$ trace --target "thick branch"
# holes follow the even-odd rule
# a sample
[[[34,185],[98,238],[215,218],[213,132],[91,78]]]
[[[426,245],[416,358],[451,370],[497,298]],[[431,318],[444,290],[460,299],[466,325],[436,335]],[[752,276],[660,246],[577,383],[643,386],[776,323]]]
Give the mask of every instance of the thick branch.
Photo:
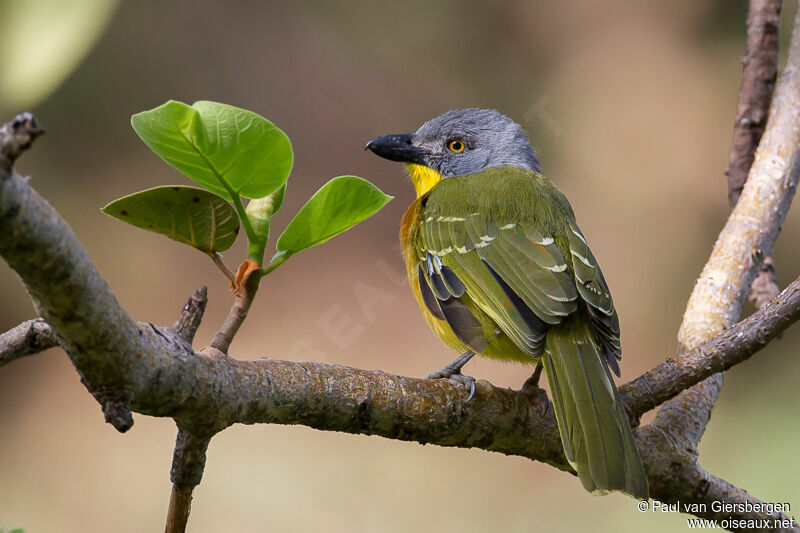
[[[55,332],[61,346],[67,351],[90,391],[102,405],[108,421],[121,431],[127,430],[133,422],[127,407],[129,393],[125,390],[126,376],[133,371],[132,365],[142,353],[136,341],[138,329],[134,321],[123,311],[76,236],[51,206],[46,202],[21,178],[12,171],[0,165],[0,244],[0,253],[21,278],[33,300],[36,310]],[[39,131],[32,119],[21,116],[10,124],[19,124],[14,135],[0,135],[2,154],[17,155],[12,148],[25,145],[15,140],[19,137],[33,138]]]
[[[796,14],[794,29],[788,59],[772,101],[765,133],[761,139],[751,167],[748,155],[759,140],[759,128],[746,132],[737,129],[751,119],[757,122],[769,102],[769,81],[777,63],[777,34],[779,2],[768,0],[751,0],[748,21],[748,45],[729,175],[729,199],[734,208],[691,295],[679,333],[680,349],[678,360],[679,364],[691,364],[691,350],[732,325],[739,315],[756,273],[776,238],[796,189],[799,169],[800,111],[800,9]],[[698,464],[697,447],[706,427],[723,382],[723,374],[719,373],[686,390],[662,406],[652,424],[643,430],[658,437],[663,446],[672,446],[672,459],[669,463],[648,464],[648,472],[659,473],[657,482],[667,482],[666,491],[672,495],[672,501],[690,498],[697,502],[705,502],[709,510],[717,497],[742,503],[753,501],[744,491],[706,473]],[[762,301],[778,287],[768,269],[762,275],[761,286],[773,285],[755,296]],[[716,515],[698,511],[698,516],[752,520],[768,518],[750,513]],[[784,530],[783,525],[776,527],[774,520],[785,516],[772,517],[769,528]],[[748,177],[739,197],[739,189],[745,173]],[[796,524],[789,522],[788,530],[800,530]],[[670,472],[678,482],[669,484]]]
[[[27,321],[0,335],[0,367],[16,359],[43,351],[58,345],[57,338],[48,324],[42,318]]]

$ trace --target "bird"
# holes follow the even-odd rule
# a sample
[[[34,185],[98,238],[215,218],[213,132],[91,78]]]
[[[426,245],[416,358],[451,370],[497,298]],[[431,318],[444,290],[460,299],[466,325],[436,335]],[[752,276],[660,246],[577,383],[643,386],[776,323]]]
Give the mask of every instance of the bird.
[[[364,148],[385,159],[405,163],[417,195],[402,218],[400,236],[403,256],[412,291],[430,328],[447,346],[463,354],[429,378],[448,378],[470,388],[468,402],[475,391],[475,379],[461,373],[462,367],[475,355],[533,365],[535,383],[544,369],[565,456],[585,489],[594,494],[621,492],[639,499],[648,499],[648,482],[632,431],[611,372],[620,375],[621,350],[619,321],[607,283],[565,196],[541,173],[539,160],[521,126],[495,109],[466,108],[450,110],[424,123],[413,133],[383,135],[370,140]]]

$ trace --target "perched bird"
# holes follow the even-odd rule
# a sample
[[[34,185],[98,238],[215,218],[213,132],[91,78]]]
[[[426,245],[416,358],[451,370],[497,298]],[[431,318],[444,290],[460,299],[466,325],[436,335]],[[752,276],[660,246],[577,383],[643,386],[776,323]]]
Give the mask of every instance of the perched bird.
[[[461,368],[474,354],[536,365],[536,377],[543,367],[548,381],[564,452],[586,489],[594,493],[621,491],[640,499],[648,498],[648,486],[642,463],[610,370],[619,375],[620,343],[618,318],[608,287],[565,196],[541,173],[537,157],[520,125],[495,110],[470,108],[449,111],[423,124],[415,133],[386,135],[370,140],[365,147],[385,159],[406,163],[417,197],[403,216],[400,238],[411,287],[429,326],[446,345],[465,353],[452,363],[429,377],[455,379],[474,389],[474,379],[461,375]]]

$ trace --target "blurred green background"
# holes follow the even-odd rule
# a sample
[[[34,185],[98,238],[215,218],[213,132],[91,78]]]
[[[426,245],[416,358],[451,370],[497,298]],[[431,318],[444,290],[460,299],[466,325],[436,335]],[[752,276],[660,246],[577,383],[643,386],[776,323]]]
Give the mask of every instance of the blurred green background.
[[[362,151],[365,141],[378,134],[413,131],[425,120],[448,109],[469,106],[496,107],[526,126],[547,174],[568,195],[612,289],[621,318],[624,351],[623,380],[629,380],[676,352],[676,332],[688,296],[728,212],[724,177],[739,85],[746,7],[745,1],[537,2],[418,1],[282,2],[200,0],[115,2],[26,0],[46,13],[47,24],[15,20],[15,32],[5,32],[0,63],[4,74],[34,61],[36,41],[53,42],[70,31],[83,37],[73,50],[63,50],[59,63],[80,62],[72,73],[48,67],[49,77],[0,84],[3,121],[29,103],[47,132],[16,166],[73,226],[125,308],[137,319],[170,325],[193,289],[207,283],[211,300],[196,344],[207,344],[232,301],[226,281],[203,254],[103,216],[98,209],[114,198],[154,185],[189,182],[149,152],[129,127],[129,115],[171,100],[211,99],[251,109],[274,121],[292,138],[296,159],[284,208],[274,222],[274,236],[309,195],[332,176],[351,173],[366,177],[397,198],[375,217],[325,245],[299,255],[268,278],[231,352],[240,359],[271,357],[332,362],[421,377],[454,357],[428,330],[406,286],[396,236],[401,215],[414,196],[403,169]],[[639,513],[634,500],[623,496],[591,497],[574,477],[528,460],[475,450],[449,449],[292,427],[260,425],[231,427],[211,441],[204,480],[197,489],[189,525],[192,532],[249,531],[580,531],[674,531],[686,528],[686,515]],[[109,426],[62,351],[52,350],[0,368],[0,524],[33,532],[162,531],[175,429],[171,420],[135,416],[135,427],[124,437]],[[730,372],[701,447],[701,464],[767,502],[789,502],[800,510],[800,462],[797,458],[800,361],[800,328],[796,327],[758,355]],[[0,331],[36,315],[18,278],[2,263],[0,267]],[[773,253],[783,287],[800,272],[800,213],[794,208]],[[519,387],[531,369],[479,360],[467,372],[502,386]],[[225,256],[233,265],[246,255],[241,242]],[[795,4],[785,5],[784,22],[790,22]]]

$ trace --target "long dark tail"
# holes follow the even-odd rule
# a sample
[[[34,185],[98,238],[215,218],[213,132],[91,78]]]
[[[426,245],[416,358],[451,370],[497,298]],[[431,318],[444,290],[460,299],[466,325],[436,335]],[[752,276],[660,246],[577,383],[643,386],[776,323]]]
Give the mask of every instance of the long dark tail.
[[[565,455],[577,473],[584,487],[592,493],[604,493],[608,491],[621,491],[640,499],[648,499],[648,483],[626,414],[607,366],[593,339],[587,324],[576,317],[550,330],[547,335],[545,353],[542,360],[549,384]]]

